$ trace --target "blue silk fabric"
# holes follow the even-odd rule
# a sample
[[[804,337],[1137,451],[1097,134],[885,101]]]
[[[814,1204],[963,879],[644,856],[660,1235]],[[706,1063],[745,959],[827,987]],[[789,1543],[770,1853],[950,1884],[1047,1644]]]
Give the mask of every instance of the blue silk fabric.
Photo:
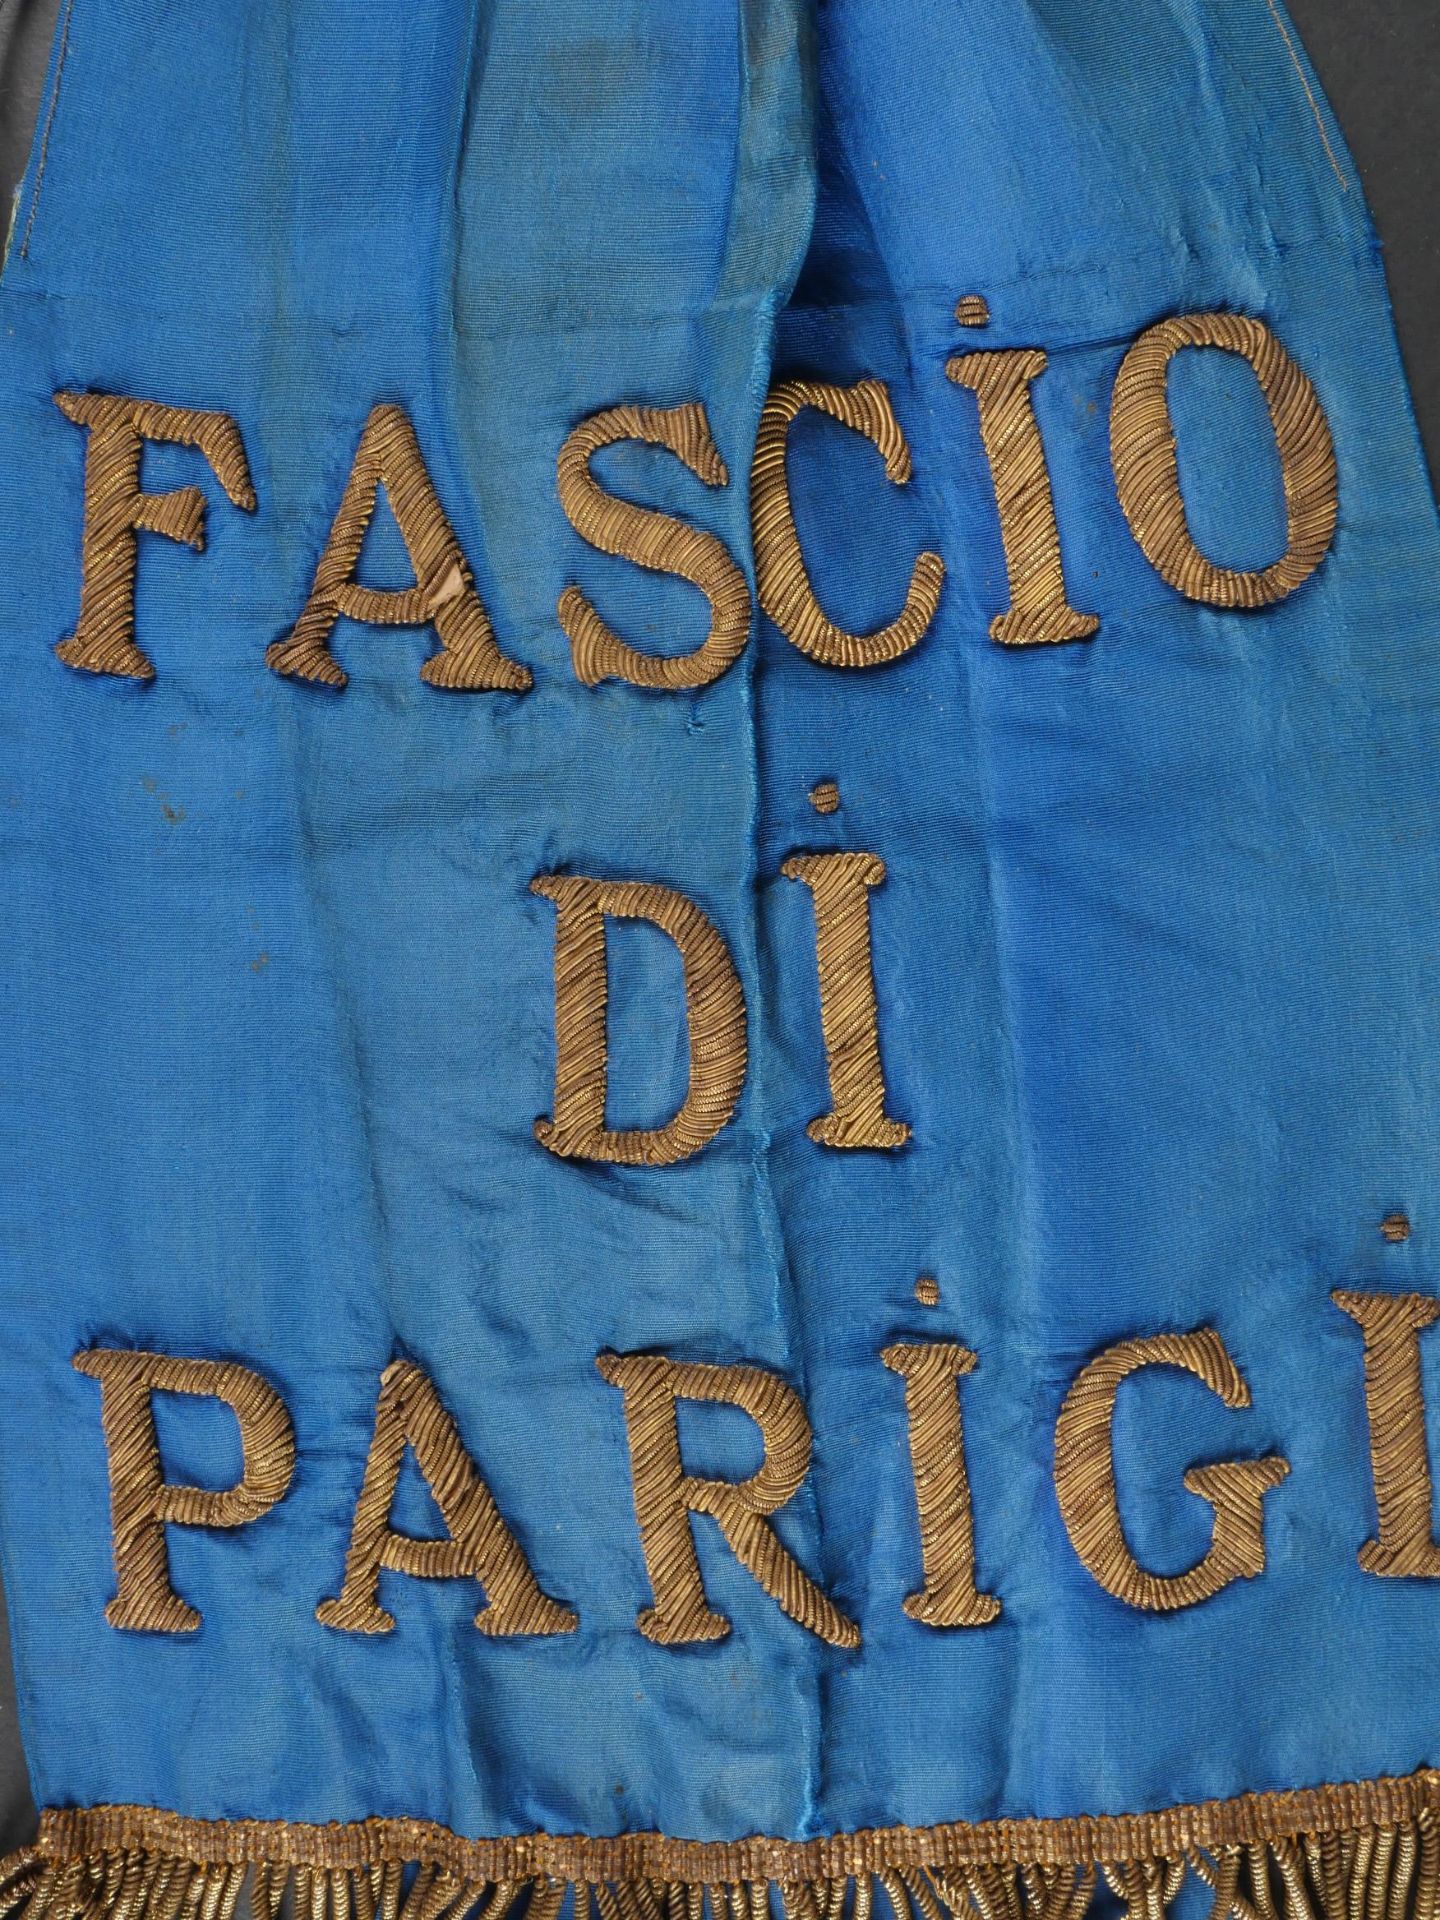
[[[416,1814],[463,1832],[815,1836],[875,1824],[1111,1812],[1406,1771],[1434,1760],[1440,1586],[1363,1573],[1356,1550],[1376,1530],[1359,1331],[1328,1296],[1440,1285],[1437,530],[1360,185],[1304,55],[1269,0],[830,0],[813,19],[785,0],[72,1],[65,14],[0,291],[0,1173],[0,1522],[26,1750],[38,1801],[313,1821]],[[555,456],[574,425],[605,406],[703,401],[731,480],[708,491],[668,453],[631,444],[596,460],[605,486],[717,533],[753,580],[747,475],[766,388],[791,376],[885,382],[915,461],[911,485],[889,485],[873,446],[812,411],[791,432],[789,470],[802,546],[826,612],[860,632],[893,618],[922,547],[947,561],[938,617],[917,649],[880,671],[825,668],[758,615],[742,659],[698,693],[580,683],[555,609],[573,583],[638,647],[687,653],[707,630],[698,592],[585,545],[558,504]],[[1229,612],[1183,599],[1145,560],[1116,500],[1109,398],[1127,344],[1165,316],[1218,309],[1260,318],[1316,384],[1339,459],[1338,536],[1315,576],[1267,611]],[[696,1156],[666,1169],[560,1160],[532,1132],[555,1098],[554,907],[528,886],[552,871],[659,882],[691,897],[721,930],[744,983],[751,1065],[736,1119]],[[715,1645],[651,1645],[621,1396],[595,1369],[602,1350],[767,1367],[803,1393],[815,1459],[776,1531],[864,1635],[858,1652],[828,1646],[783,1615],[704,1518],[692,1522],[708,1596],[734,1629]],[[117,1631],[101,1396],[70,1361],[94,1344],[239,1361],[274,1384],[295,1420],[299,1466],[286,1499],[235,1532],[169,1528],[171,1579],[204,1620],[189,1636]],[[403,405],[506,653],[534,670],[531,692],[446,694],[419,681],[435,632],[338,623],[343,694],[280,678],[263,659],[303,606],[370,408]],[[580,1614],[573,1635],[492,1640],[475,1631],[476,1583],[381,1576],[397,1630],[371,1639],[318,1625],[315,1604],[338,1591],[383,1368],[401,1354],[431,1376],[544,1588]],[[1204,1554],[1212,1516],[1181,1480],[1192,1463],[1283,1453],[1291,1474],[1265,1501],[1266,1571],[1177,1614],[1140,1613],[1099,1588],[1068,1541],[1053,1488],[1054,1420],[1075,1373],[1117,1339],[1215,1328],[1254,1394],[1233,1411],[1192,1378],[1152,1369],[1122,1391],[1114,1451],[1128,1536],[1145,1566],[1174,1573]],[[210,505],[204,554],[141,534],[135,617],[154,683],[74,673],[52,651],[78,614],[86,436],[52,402],[70,388],[228,412],[244,434],[259,510],[237,512],[195,450],[147,447],[144,486],[201,485]],[[1040,346],[1050,365],[1033,386],[1072,603],[1101,617],[1093,640],[1016,650],[987,637],[1009,589],[974,397],[944,377],[949,354]],[[877,852],[888,874],[869,902],[887,1104],[914,1132],[896,1153],[827,1150],[804,1130],[828,1105],[812,896],[780,862],[831,847]],[[901,1612],[922,1573],[902,1382],[878,1360],[887,1342],[945,1339],[979,1354],[961,1389],[979,1583],[1004,1609],[989,1627],[938,1632]],[[1215,561],[1255,568],[1285,550],[1279,459],[1253,374],[1234,354],[1189,352],[1170,376],[1189,525]],[[662,933],[611,925],[611,1125],[662,1123],[686,1086],[682,968]],[[223,1405],[156,1396],[166,1476],[224,1488],[240,1474],[236,1424]],[[759,1464],[758,1430],[733,1408],[682,1408],[688,1468],[738,1478]],[[382,503],[360,564],[371,585],[408,586],[414,573]],[[439,1532],[411,1462],[395,1524]],[[984,333],[955,325],[964,293],[989,302]],[[806,795],[835,779],[842,810],[821,818]],[[1414,1232],[1389,1246],[1377,1223],[1399,1208]]]

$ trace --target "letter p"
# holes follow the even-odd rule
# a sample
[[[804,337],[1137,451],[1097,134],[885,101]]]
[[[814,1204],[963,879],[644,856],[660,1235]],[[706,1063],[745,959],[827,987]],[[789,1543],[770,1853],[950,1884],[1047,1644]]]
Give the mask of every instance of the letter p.
[[[175,1592],[170,1582],[165,1533],[166,1524],[221,1528],[242,1526],[266,1513],[287,1492],[295,1466],[294,1434],[288,1411],[276,1391],[255,1372],[234,1363],[98,1347],[74,1355],[73,1367],[100,1382],[102,1423],[108,1454],[116,1593],[105,1609],[107,1622],[118,1629],[173,1633],[195,1631],[202,1616]],[[164,1478],[151,1398],[157,1390],[214,1398],[230,1407],[238,1422],[243,1451],[243,1473],[236,1485],[219,1491],[168,1482]]]

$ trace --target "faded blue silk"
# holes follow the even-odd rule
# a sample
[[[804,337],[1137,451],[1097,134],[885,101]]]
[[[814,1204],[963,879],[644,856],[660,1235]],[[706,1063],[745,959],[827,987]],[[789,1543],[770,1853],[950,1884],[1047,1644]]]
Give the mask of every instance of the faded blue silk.
[[[1360,184],[1301,50],[1270,0],[830,0],[811,18],[796,0],[71,1],[0,283],[0,1300],[0,1527],[26,1751],[38,1803],[313,1823],[414,1815],[460,1833],[812,1838],[877,1826],[1108,1813],[1411,1773],[1436,1761],[1440,1580],[1367,1573],[1356,1556],[1378,1527],[1360,1329],[1331,1293],[1439,1293],[1440,543]],[[811,410],[790,431],[788,476],[801,545],[824,611],[861,634],[894,619],[922,548],[946,561],[937,617],[904,658],[867,670],[809,659],[758,611],[743,655],[709,686],[673,693],[578,678],[555,609],[573,584],[642,652],[691,653],[709,621],[696,588],[587,545],[560,507],[555,460],[571,429],[605,407],[703,402],[729,485],[632,441],[595,458],[604,488],[709,530],[754,582],[748,473],[766,389],[787,378],[884,382],[914,463],[901,487],[865,438]],[[1263,321],[1315,386],[1338,460],[1338,530],[1323,563],[1286,598],[1251,612],[1188,600],[1146,560],[1116,497],[1109,404],[1125,349],[1167,316],[1222,311]],[[675,1166],[623,1166],[555,1156],[532,1130],[556,1102],[555,907],[529,884],[550,873],[657,882],[686,895],[719,929],[744,988],[750,1065],[735,1119]],[[733,1627],[714,1643],[653,1644],[622,1394],[595,1367],[607,1351],[768,1369],[801,1393],[815,1454],[775,1533],[862,1636],[845,1650],[787,1618],[706,1517],[690,1520],[708,1601]],[[167,1527],[170,1583],[204,1620],[188,1635],[108,1625],[116,1578],[100,1390],[71,1360],[94,1346],[235,1361],[275,1387],[294,1421],[298,1463],[286,1497],[240,1528]],[[420,682],[435,629],[337,622],[343,692],[281,677],[264,660],[303,608],[371,408],[402,405],[505,654],[533,671],[530,692],[447,692]],[[474,1580],[379,1576],[394,1632],[360,1636],[315,1620],[341,1581],[384,1368],[399,1356],[430,1377],[541,1587],[580,1616],[571,1635],[487,1638]],[[1192,1465],[1283,1455],[1291,1471],[1263,1500],[1264,1570],[1176,1612],[1146,1612],[1103,1590],[1070,1541],[1054,1490],[1055,1419],[1081,1367],[1120,1340],[1211,1328],[1251,1393],[1235,1408],[1177,1369],[1148,1367],[1120,1390],[1112,1446],[1127,1540],[1145,1569],[1176,1575],[1206,1554],[1214,1515],[1182,1482]],[[53,651],[78,619],[88,434],[52,402],[64,390],[223,411],[241,431],[258,507],[236,508],[197,449],[147,445],[142,485],[203,490],[205,550],[139,532],[134,624],[154,681],[74,671]],[[975,395],[945,376],[951,354],[1020,347],[1049,356],[1032,385],[1070,603],[1100,619],[1093,639],[1011,648],[988,637],[1011,592]],[[1217,565],[1264,568],[1287,548],[1282,467],[1254,373],[1236,353],[1180,353],[1168,385],[1190,532]],[[830,1106],[812,891],[779,871],[791,854],[843,849],[884,860],[868,908],[886,1110],[912,1129],[895,1151],[826,1148],[805,1131]],[[957,1341],[978,1357],[958,1388],[985,1626],[938,1629],[904,1613],[924,1579],[903,1385],[883,1347]],[[688,1084],[682,965],[663,932],[609,922],[609,1125],[663,1125]],[[154,1395],[165,1478],[223,1490],[241,1477],[236,1419],[213,1398]],[[686,1402],[678,1416],[686,1469],[735,1481],[761,1465],[759,1430],[737,1408]],[[358,566],[369,586],[408,587],[415,573],[383,499]],[[439,1538],[441,1518],[407,1458],[393,1524]],[[1440,1394],[1440,1339],[1419,1335],[1423,1382]],[[964,294],[988,303],[986,328],[956,325]]]

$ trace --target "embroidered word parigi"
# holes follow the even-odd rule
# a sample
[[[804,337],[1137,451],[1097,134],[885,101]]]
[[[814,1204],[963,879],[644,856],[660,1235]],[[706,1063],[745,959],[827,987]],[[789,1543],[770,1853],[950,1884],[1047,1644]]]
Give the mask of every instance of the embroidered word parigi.
[[[1269,328],[1256,319],[1223,312],[1175,316],[1143,332],[1125,355],[1114,386],[1109,436],[1117,499],[1140,549],[1165,582],[1192,600],[1222,608],[1261,608],[1297,590],[1322,562],[1333,540],[1338,512],[1337,469],[1329,424],[1310,380]],[[343,690],[349,677],[331,647],[337,621],[432,628],[440,644],[420,670],[426,684],[451,691],[528,691],[534,674],[503,650],[405,410],[388,402],[369,413],[304,606],[264,653],[267,666],[284,677]],[[710,603],[706,639],[689,653],[654,653],[618,635],[577,584],[565,585],[556,607],[578,680],[591,687],[608,678],[660,692],[689,691],[719,679],[745,650],[754,616],[744,568],[713,531],[611,494],[590,464],[604,448],[629,441],[663,448],[705,488],[724,489],[731,481],[700,401],[662,408],[623,403],[578,422],[557,453],[558,501],[576,533],[594,549],[690,582]],[[59,391],[54,402],[87,436],[78,624],[55,649],[68,665],[92,673],[149,680],[157,670],[136,636],[137,537],[145,532],[204,549],[206,496],[197,485],[151,494],[140,480],[144,445],[162,442],[198,450],[236,509],[258,510],[239,424],[227,414],[113,394]],[[817,664],[850,671],[878,667],[918,647],[936,618],[947,568],[940,553],[919,552],[903,602],[891,619],[867,634],[848,631],[826,615],[811,578],[791,502],[787,462],[791,425],[806,409],[821,412],[870,443],[896,487],[912,480],[912,454],[884,383],[868,377],[848,387],[812,380],[781,381],[761,411],[750,477],[755,584],[761,607],[789,642]],[[975,428],[988,463],[1011,600],[988,623],[992,639],[1010,647],[1090,639],[1101,622],[1069,602],[1047,456],[1032,392],[1049,364],[1042,349],[966,350],[947,361],[947,378],[975,395]],[[1217,565],[1196,543],[1187,516],[1166,379],[1176,354],[1207,347],[1237,356],[1252,369],[1269,414],[1286,500],[1286,546],[1268,565],[1247,571]],[[414,574],[413,584],[395,589],[369,587],[356,577],[363,543],[383,486]],[[985,325],[971,299],[956,309],[962,326]]]
[[[713,1365],[644,1352],[597,1356],[598,1373],[620,1396],[641,1557],[651,1599],[637,1608],[637,1630],[656,1644],[673,1648],[725,1638],[733,1623],[709,1604],[696,1548],[693,1516],[707,1516],[761,1591],[802,1628],[841,1650],[859,1647],[862,1634],[770,1524],[805,1482],[811,1460],[812,1432],[801,1396],[776,1373],[752,1365]],[[116,1592],[105,1613],[114,1628],[180,1634],[195,1631],[202,1616],[171,1584],[166,1528],[234,1528],[263,1520],[287,1495],[297,1460],[293,1425],[279,1393],[256,1372],[235,1362],[96,1347],[74,1355],[74,1368],[98,1381],[109,1472]],[[381,1375],[371,1443],[359,1484],[339,1582],[311,1606],[321,1625],[339,1632],[386,1636],[398,1623],[378,1597],[382,1569],[416,1579],[473,1579],[485,1596],[473,1624],[493,1637],[571,1634],[582,1625],[577,1610],[543,1584],[431,1379],[411,1360],[396,1360]],[[1189,1468],[1182,1486],[1212,1509],[1210,1546],[1189,1569],[1169,1575],[1144,1566],[1122,1521],[1114,1427],[1124,1383],[1160,1367],[1187,1374],[1232,1410],[1251,1407],[1251,1391],[1219,1332],[1208,1328],[1121,1340],[1089,1360],[1073,1378],[1054,1425],[1054,1485],[1060,1516],[1078,1562],[1114,1598],[1146,1614],[1188,1609],[1266,1570],[1265,1499],[1291,1471],[1283,1456],[1228,1460]],[[903,1386],[920,1586],[902,1601],[906,1616],[928,1629],[982,1629],[1002,1616],[1004,1597],[977,1584],[977,1546],[985,1521],[972,1510],[960,1385],[984,1360],[954,1341],[891,1343],[878,1357]],[[1358,1564],[1370,1576],[1440,1578],[1418,1338],[1440,1315],[1440,1301],[1421,1295],[1336,1291],[1333,1302],[1360,1327],[1378,1535],[1358,1546]],[[152,1403],[163,1392],[208,1397],[231,1409],[239,1428],[244,1464],[235,1485],[213,1491],[166,1480]],[[759,1468],[745,1479],[701,1477],[685,1467],[677,1411],[681,1402],[718,1402],[749,1416],[763,1443]],[[391,1514],[407,1452],[433,1495],[443,1532],[418,1539],[397,1528]]]

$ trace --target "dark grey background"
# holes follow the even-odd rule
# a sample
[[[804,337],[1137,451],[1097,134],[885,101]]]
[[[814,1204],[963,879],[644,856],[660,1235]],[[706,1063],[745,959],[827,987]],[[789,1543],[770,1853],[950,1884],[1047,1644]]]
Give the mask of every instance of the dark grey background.
[[[1357,164],[1384,249],[1398,332],[1433,476],[1440,471],[1440,161],[1440,0],[1288,0],[1289,10],[1334,109]]]
[[[1399,335],[1433,471],[1440,467],[1440,232],[1440,138],[1440,0],[1289,0],[1290,12],[1323,82],[1356,159],[1385,249]],[[0,207],[6,214],[28,152],[59,0],[0,0]],[[20,1753],[8,1661],[0,1657],[0,1847],[9,1848],[28,1838],[35,1821]],[[267,0],[218,0],[218,4],[264,6]],[[203,7],[196,9],[197,31],[203,30]],[[6,1642],[0,1601],[0,1649]]]

